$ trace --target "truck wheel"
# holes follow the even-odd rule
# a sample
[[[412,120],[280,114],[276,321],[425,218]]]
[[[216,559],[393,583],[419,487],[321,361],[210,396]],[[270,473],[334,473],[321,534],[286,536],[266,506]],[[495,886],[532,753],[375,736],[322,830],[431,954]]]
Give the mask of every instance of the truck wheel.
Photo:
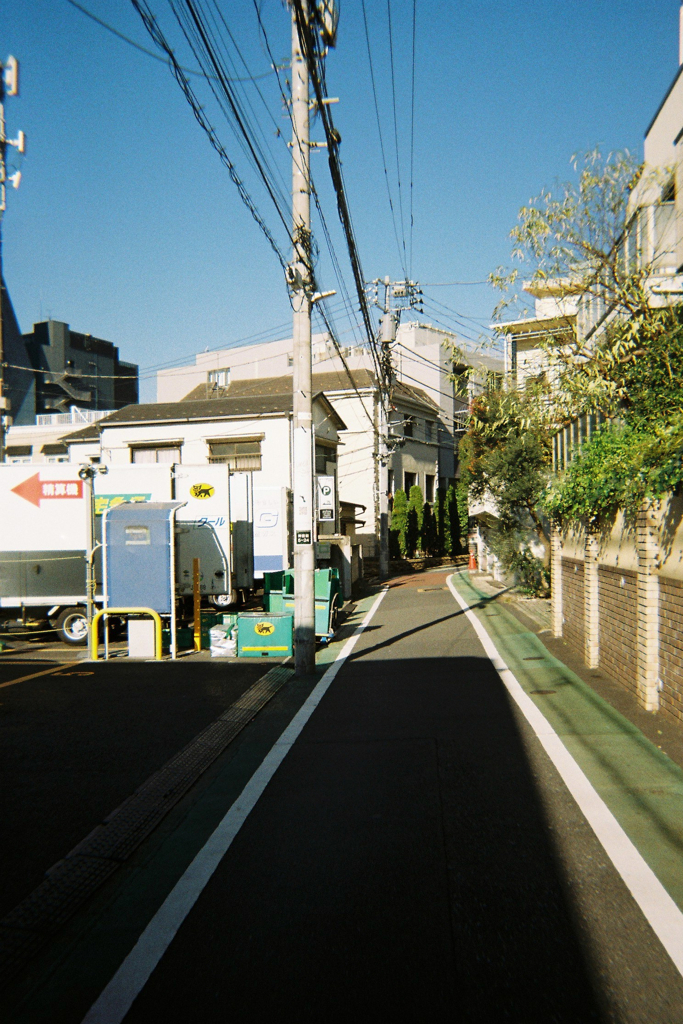
[[[71,607],[63,610],[59,615],[54,626],[62,641],[70,645],[77,646],[86,645],[88,638],[88,630],[87,615],[85,609],[77,607]]]

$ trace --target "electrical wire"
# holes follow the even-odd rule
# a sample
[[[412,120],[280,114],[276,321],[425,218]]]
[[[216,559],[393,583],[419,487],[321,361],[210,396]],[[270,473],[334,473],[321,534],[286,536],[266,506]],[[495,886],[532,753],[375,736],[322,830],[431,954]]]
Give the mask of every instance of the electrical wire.
[[[319,111],[326,137],[330,172],[337,199],[337,207],[345,236],[361,311],[369,343],[375,350],[375,355],[381,367],[381,362],[366,296],[364,278],[347,200],[341,164],[338,151],[340,136],[335,128],[328,105],[323,102],[326,97],[326,85],[319,73],[319,65],[322,60],[317,39],[311,29],[303,7],[302,0],[292,0],[298,31],[311,80],[313,84]],[[380,388],[386,388],[386,381],[380,376]]]
[[[487,278],[486,280],[474,281],[463,281],[441,282],[429,282],[423,283],[423,287],[442,287],[465,286],[473,286],[489,284],[491,283]]]
[[[264,185],[287,234],[291,238],[288,192],[273,180],[276,176],[269,158],[257,138],[252,124],[242,102],[231,84],[217,35],[208,22],[206,15],[200,10],[201,4],[193,0],[169,0],[169,4],[184,35],[197,61],[207,73],[210,66],[218,81],[207,80],[212,92],[232,129],[245,156]]]
[[[353,315],[352,305],[342,270],[339,262],[312,174],[309,165],[308,170],[309,191],[313,197],[320,220],[323,233],[347,316],[355,333],[356,325]],[[298,151],[302,149],[301,141],[298,136],[297,128],[291,110],[291,103],[285,93],[278,72],[277,79],[283,105],[288,114],[293,136],[298,145]],[[253,0],[260,31],[268,54],[274,64],[274,58],[273,54],[257,0]],[[327,319],[326,326],[336,344],[336,333]],[[324,307],[328,319],[330,315],[330,307],[325,302]],[[318,285],[318,290],[323,291],[322,287]]]
[[[429,296],[429,302],[437,307],[441,307],[445,312],[450,314],[457,318],[460,318],[471,322],[481,329],[479,326],[479,320],[457,311],[448,306],[439,300]],[[486,323],[490,322],[487,317]]]
[[[401,227],[401,235],[403,251],[403,266],[407,266],[407,261],[401,180],[400,167],[400,155],[398,139],[398,125],[396,95],[396,83],[394,59],[393,34],[391,12],[391,0],[387,0],[388,30],[388,36],[390,56],[394,135],[395,144],[397,177],[397,188],[399,203],[399,211]]]
[[[72,6],[94,22],[124,42],[146,55],[169,66],[169,61],[160,55],[145,48],[91,12],[75,0],[65,0]],[[268,77],[277,70],[274,66],[271,70],[257,75],[251,75],[245,78],[233,79],[233,81],[252,81]],[[181,66],[185,73],[201,77],[206,77],[203,71]]]
[[[187,100],[190,105],[196,119],[207,135],[211,144],[226,167],[243,203],[247,208],[265,236],[278,259],[284,271],[287,267],[287,260],[243,183],[235,167],[205,114],[170,46],[166,40],[146,0],[131,0],[153,40],[168,56],[171,69]],[[289,237],[289,227],[287,231]]]
[[[408,277],[408,272],[403,260],[390,184],[389,179],[379,108],[370,40],[365,0],[362,0],[362,6],[365,35],[374,105],[384,174],[385,182],[395,238],[400,262],[406,277]]]
[[[411,73],[411,93],[410,148],[410,190],[409,194],[410,206],[409,262],[409,273],[412,280],[413,262],[413,231],[414,227],[413,204],[414,169],[414,137],[415,103],[415,78],[416,56],[416,12],[417,0],[413,0],[412,11],[412,22]]]

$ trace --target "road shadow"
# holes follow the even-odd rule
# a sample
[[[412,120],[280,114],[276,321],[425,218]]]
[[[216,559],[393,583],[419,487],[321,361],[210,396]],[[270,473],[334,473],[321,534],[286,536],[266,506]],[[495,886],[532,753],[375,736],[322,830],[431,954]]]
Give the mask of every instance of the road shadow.
[[[263,1020],[286,1008],[296,1022],[379,1020],[585,1024],[614,1019],[604,1014],[542,802],[507,694],[488,658],[452,658],[356,661],[344,667],[270,784],[159,967],[129,1013],[126,1024],[145,1024],[152,1019],[201,1019],[203,1024],[224,1023],[227,1002],[235,1020]]]

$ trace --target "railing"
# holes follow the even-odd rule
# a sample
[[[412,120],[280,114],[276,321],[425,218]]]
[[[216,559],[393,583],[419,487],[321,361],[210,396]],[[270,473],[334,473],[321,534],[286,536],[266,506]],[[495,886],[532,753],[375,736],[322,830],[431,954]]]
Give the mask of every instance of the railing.
[[[98,628],[100,619],[107,615],[121,615],[144,614],[152,617],[155,625],[155,660],[162,660],[162,623],[159,614],[152,609],[144,607],[130,607],[126,608],[104,608],[99,610],[92,619],[90,641],[91,658],[98,661]]]
[[[101,410],[83,409],[72,406],[69,413],[64,413],[40,414],[36,416],[36,425],[47,426],[51,425],[72,424],[91,424],[110,414],[114,410]]]

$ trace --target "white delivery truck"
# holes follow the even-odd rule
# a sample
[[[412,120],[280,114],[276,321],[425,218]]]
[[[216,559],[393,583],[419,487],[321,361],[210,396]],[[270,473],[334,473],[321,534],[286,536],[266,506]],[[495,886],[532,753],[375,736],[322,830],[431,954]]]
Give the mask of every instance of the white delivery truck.
[[[124,501],[184,501],[177,514],[176,563],[177,594],[189,611],[193,589],[193,561],[200,558],[200,591],[219,606],[233,603],[253,586],[253,522],[231,515],[231,492],[235,490],[235,509],[241,516],[250,515],[250,505],[241,498],[245,483],[232,478],[226,465],[108,465],[94,476],[92,502],[88,482],[79,475],[84,467],[76,463],[0,465],[0,618],[6,621],[19,618],[46,619],[68,644],[84,643],[87,638],[86,595],[86,561],[91,515],[95,540],[99,542],[103,512]],[[94,561],[96,581],[95,600],[100,606],[103,602],[101,560],[97,554]]]

